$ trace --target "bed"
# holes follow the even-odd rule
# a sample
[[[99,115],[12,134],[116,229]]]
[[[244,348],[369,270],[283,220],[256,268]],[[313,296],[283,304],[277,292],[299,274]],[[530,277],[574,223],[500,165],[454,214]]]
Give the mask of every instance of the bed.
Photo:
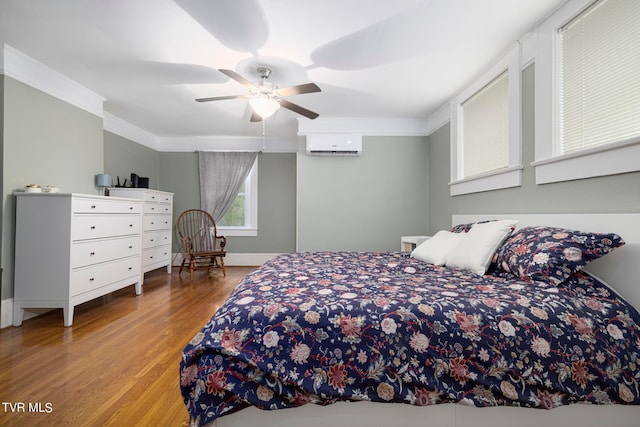
[[[615,420],[615,425],[637,425],[640,418],[640,316],[630,303],[638,304],[637,269],[639,214],[615,215],[507,215],[453,216],[454,231],[470,236],[487,220],[509,226],[507,219],[518,219],[517,230],[507,232],[493,249],[485,274],[447,265],[438,266],[399,252],[386,253],[312,252],[280,255],[247,276],[213,317],[185,348],[181,362],[180,383],[192,425],[237,426],[264,425],[432,425],[441,426],[486,425],[601,425]],[[556,247],[548,243],[549,238],[582,243],[581,255],[559,245],[567,263],[547,268]],[[621,296],[604,281],[611,277],[619,281]],[[590,258],[600,258],[588,263],[594,274],[582,269]],[[581,234],[574,230],[591,230]]]

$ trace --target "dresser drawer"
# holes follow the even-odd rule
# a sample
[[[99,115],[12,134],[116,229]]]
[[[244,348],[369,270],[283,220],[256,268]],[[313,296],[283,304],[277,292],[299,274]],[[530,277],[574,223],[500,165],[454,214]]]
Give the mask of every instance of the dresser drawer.
[[[143,252],[143,266],[146,266],[154,264],[165,261],[166,262],[170,261],[171,257],[170,245],[156,247],[149,249],[145,249]]]
[[[72,201],[72,213],[140,213],[142,210],[142,204],[138,201],[133,201],[117,200],[105,198],[105,199],[74,198]]]
[[[173,198],[172,194],[163,194],[151,192],[146,191],[148,192],[145,192],[143,197],[146,203],[147,202],[158,202],[171,204]]]
[[[141,241],[140,237],[136,236],[134,237],[120,238],[100,240],[90,240],[73,243],[71,249],[71,268],[73,269],[100,263],[116,259],[123,258],[135,255],[139,253]]]
[[[145,203],[143,209],[144,214],[172,214],[172,204],[149,203]]]
[[[171,243],[171,230],[167,229],[168,230],[153,231],[145,232],[143,235],[143,248],[149,248],[158,246],[167,245]]]
[[[71,236],[72,240],[80,240],[100,238],[122,236],[141,233],[141,217],[138,215],[74,215],[72,222]]]
[[[128,278],[132,278],[132,283],[137,282],[140,276],[141,268],[141,263],[139,255],[125,259],[96,265],[96,266],[78,269],[72,271],[70,281],[70,295],[73,297]]]
[[[147,231],[162,230],[167,229],[171,229],[172,224],[171,223],[172,219],[172,215],[144,215],[144,230]]]

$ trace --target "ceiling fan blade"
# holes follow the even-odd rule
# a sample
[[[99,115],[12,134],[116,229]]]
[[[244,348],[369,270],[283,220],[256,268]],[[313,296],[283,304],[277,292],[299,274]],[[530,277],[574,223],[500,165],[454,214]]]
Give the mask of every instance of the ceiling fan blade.
[[[319,92],[322,90],[314,83],[308,83],[300,85],[288,87],[278,89],[278,93],[282,96],[287,96],[301,94]]]
[[[252,83],[234,71],[233,70],[223,69],[219,69],[219,71],[236,81],[245,86],[249,86],[252,87],[253,85]]]
[[[245,95],[233,95],[229,96],[221,96],[217,97],[201,98],[196,99],[197,102],[206,102],[224,100],[245,98]]]
[[[259,115],[254,111],[252,111],[251,118],[250,117],[250,122],[259,122],[263,120],[261,116]]]
[[[316,113],[298,105],[285,100],[280,100],[281,107],[288,109],[304,116],[310,119],[315,119],[320,115]]]
[[[259,0],[244,0],[240,2],[236,0],[218,0],[214,1],[204,0],[174,0],[177,4],[206,30],[228,48],[240,52],[256,53],[265,43],[269,34],[269,25]]]

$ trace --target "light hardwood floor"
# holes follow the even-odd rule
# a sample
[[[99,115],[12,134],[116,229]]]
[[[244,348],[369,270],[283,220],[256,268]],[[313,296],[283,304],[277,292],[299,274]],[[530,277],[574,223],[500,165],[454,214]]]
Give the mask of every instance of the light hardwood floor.
[[[22,327],[7,327],[0,331],[0,426],[183,426],[188,424],[188,418],[179,389],[179,365],[182,349],[214,313],[233,289],[253,268],[228,266],[226,279],[218,270],[196,272],[193,283],[189,281],[188,272],[178,276],[176,267],[170,276],[163,270],[147,273],[142,295],[136,296],[133,286],[76,307],[73,325],[65,329],[61,310],[56,310],[23,322]]]

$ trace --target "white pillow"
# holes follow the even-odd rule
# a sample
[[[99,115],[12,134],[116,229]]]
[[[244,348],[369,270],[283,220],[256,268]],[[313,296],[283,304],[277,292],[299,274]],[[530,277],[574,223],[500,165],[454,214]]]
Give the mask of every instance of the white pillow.
[[[446,230],[442,230],[437,232],[434,236],[426,240],[416,247],[411,253],[411,257],[439,266],[444,266],[448,255],[460,242],[466,233],[453,233]]]
[[[494,254],[504,239],[510,235],[518,221],[514,220],[501,220],[491,222],[474,224],[469,232],[465,233],[463,238],[460,242],[449,254],[446,261],[446,266],[451,268],[468,270],[478,274],[485,274],[488,267]]]

